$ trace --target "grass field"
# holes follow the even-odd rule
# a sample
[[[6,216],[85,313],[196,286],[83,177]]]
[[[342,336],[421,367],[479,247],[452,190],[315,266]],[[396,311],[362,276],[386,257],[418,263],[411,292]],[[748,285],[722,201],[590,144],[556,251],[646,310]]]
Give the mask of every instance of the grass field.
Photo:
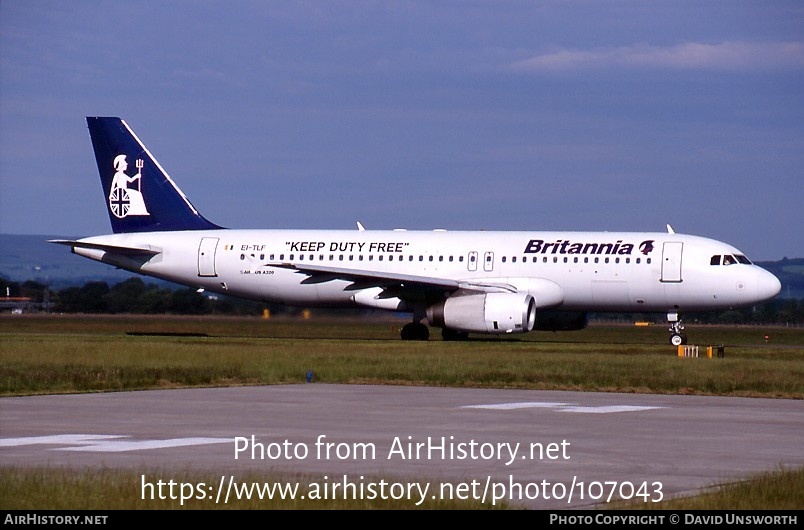
[[[306,319],[275,318],[18,315],[0,317],[0,396],[218,386],[302,383],[312,372],[313,382],[600,391],[712,395],[804,399],[804,329],[777,328],[686,326],[691,343],[699,345],[699,358],[679,358],[677,348],[668,344],[665,326],[594,325],[584,331],[473,338],[464,342],[443,342],[436,334],[430,342],[399,341],[399,329],[404,320],[312,318]],[[109,470],[99,474],[42,469],[30,470],[4,467],[0,484],[0,506],[12,509],[129,509],[142,507],[131,492],[131,478],[123,471]],[[719,509],[725,506],[751,507],[750,498],[762,499],[755,508],[800,509],[804,480],[804,472],[782,470],[757,478],[758,486],[753,482],[730,486],[705,497],[672,501],[690,503],[679,506],[668,503],[661,507]],[[723,345],[724,358],[706,357],[706,347]],[[396,508],[392,505],[346,505],[325,506],[329,508]],[[426,508],[480,508],[459,503]],[[278,508],[306,508],[302,506],[274,506]],[[764,494],[750,491],[759,487]]]
[[[746,396],[804,399],[804,329],[721,327],[687,328],[690,336],[699,346],[699,358],[679,358],[677,348],[668,344],[664,326],[596,326],[580,331],[477,338],[463,342],[445,342],[436,338],[427,342],[399,340],[399,327],[405,321],[336,319],[294,319],[154,317],[35,317],[7,316],[0,318],[0,392],[1,396],[184,387],[300,383],[310,371],[317,382],[356,384],[385,384]],[[724,358],[706,357],[706,347],[723,345]]]

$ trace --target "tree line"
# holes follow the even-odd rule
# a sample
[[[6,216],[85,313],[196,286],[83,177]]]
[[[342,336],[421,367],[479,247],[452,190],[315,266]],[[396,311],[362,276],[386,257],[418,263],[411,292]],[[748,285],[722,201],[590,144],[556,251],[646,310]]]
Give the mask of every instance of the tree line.
[[[6,297],[30,299],[30,306],[42,311],[60,313],[118,314],[141,314],[222,315],[259,316],[267,309],[273,314],[293,314],[301,312],[304,308],[297,308],[276,304],[268,304],[201,292],[191,288],[164,287],[154,283],[147,283],[137,276],[110,286],[104,281],[92,281],[80,286],[73,286],[51,291],[48,286],[35,281],[11,282],[0,278],[0,288]],[[759,305],[718,312],[684,313],[685,323],[722,324],[749,324],[804,325],[804,300],[792,298],[778,298]],[[646,320],[646,314],[598,315],[603,318]],[[665,315],[653,315],[657,323],[664,322]]]
[[[200,292],[191,288],[172,288],[144,282],[140,277],[134,277],[110,286],[106,281],[92,281],[80,286],[72,286],[57,290],[51,290],[43,284],[33,281],[20,283],[0,281],[3,292],[9,293],[11,297],[21,297],[30,298],[33,305],[42,311],[60,313],[117,314],[171,314],[194,315],[219,314],[228,315],[259,315],[268,306],[264,304]]]

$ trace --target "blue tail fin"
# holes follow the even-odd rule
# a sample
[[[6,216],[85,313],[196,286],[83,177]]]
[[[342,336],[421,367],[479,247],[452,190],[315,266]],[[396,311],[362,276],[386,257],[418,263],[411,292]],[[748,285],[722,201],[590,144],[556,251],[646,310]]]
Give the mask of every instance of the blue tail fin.
[[[88,125],[112,228],[114,233],[157,231],[196,230],[208,230],[222,228],[205,219],[194,207],[125,122],[118,117],[87,117]]]

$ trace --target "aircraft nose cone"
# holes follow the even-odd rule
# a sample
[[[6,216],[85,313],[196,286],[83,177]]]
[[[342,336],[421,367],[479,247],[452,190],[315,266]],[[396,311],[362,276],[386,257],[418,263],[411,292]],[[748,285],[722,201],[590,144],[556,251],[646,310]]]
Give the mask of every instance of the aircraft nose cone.
[[[762,270],[762,273],[758,279],[757,284],[757,291],[758,297],[764,300],[773,298],[781,292],[781,282],[777,277],[768,271]]]

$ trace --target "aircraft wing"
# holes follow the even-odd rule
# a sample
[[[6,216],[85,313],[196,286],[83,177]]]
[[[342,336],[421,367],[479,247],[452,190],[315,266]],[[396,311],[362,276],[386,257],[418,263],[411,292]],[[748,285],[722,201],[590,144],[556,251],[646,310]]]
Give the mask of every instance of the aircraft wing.
[[[370,270],[350,269],[311,264],[290,263],[268,264],[267,266],[291,269],[310,277],[301,283],[321,283],[334,280],[342,280],[354,282],[346,290],[360,290],[375,287],[383,288],[394,292],[396,296],[404,296],[405,292],[445,291],[452,292],[459,290],[479,292],[518,292],[514,286],[504,283],[482,282],[471,280],[457,280],[445,278],[403,274]]]

